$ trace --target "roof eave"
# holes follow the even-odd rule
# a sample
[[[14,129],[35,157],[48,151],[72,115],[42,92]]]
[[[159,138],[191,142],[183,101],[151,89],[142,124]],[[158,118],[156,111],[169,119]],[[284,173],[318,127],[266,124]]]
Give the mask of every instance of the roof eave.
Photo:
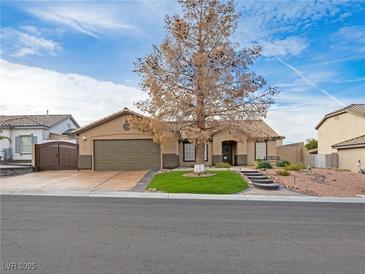
[[[348,111],[347,108],[346,110],[342,110],[328,114],[323,117],[320,121],[315,128],[317,131],[318,129],[325,121],[326,120],[329,118],[345,113],[349,112]]]
[[[87,125],[76,130],[73,133],[77,136],[81,133],[86,131],[99,125],[112,120],[118,117],[122,116],[126,114],[133,115],[141,117],[145,117],[144,116],[140,114],[135,112],[128,109],[124,109],[120,111],[103,118],[100,119]]]
[[[339,146],[333,145],[332,148],[337,149],[345,149],[360,148],[365,148],[365,143],[363,144],[359,144],[347,145]]]
[[[0,126],[1,129],[48,129],[50,128],[44,125],[40,126],[42,125],[38,125],[30,126],[32,125],[28,125],[24,126]]]

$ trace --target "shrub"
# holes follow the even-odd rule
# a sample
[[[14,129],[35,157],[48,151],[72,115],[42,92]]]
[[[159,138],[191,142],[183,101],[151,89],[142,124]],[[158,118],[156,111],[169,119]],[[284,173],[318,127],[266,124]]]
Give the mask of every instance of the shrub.
[[[267,161],[258,161],[256,167],[258,169],[272,169],[272,165],[271,162]]]
[[[299,171],[305,168],[305,165],[301,163],[293,163],[285,167],[285,170],[295,171]]]
[[[306,142],[305,147],[308,149],[306,150],[310,150],[318,148],[318,142],[317,140],[313,138],[310,138],[306,140]]]
[[[291,164],[290,163],[290,162],[286,160],[279,160],[277,163],[277,167],[285,167]]]
[[[215,167],[218,168],[229,168],[232,166],[228,163],[224,162],[222,162],[215,164]]]
[[[282,176],[289,176],[290,175],[289,171],[285,170],[277,170],[276,173],[277,175]]]

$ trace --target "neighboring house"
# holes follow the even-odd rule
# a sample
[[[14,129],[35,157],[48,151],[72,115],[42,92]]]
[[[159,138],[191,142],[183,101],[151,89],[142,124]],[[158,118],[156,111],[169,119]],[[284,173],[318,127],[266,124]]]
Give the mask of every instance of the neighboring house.
[[[79,125],[71,115],[67,114],[63,115],[0,115],[0,135],[8,137],[11,139],[11,143],[7,140],[0,140],[0,152],[2,152],[3,159],[6,153],[6,159],[11,155],[12,160],[32,160],[32,144],[37,144],[46,142],[51,140],[60,139],[66,140],[69,139],[69,132],[80,127]],[[57,135],[57,139],[53,137]],[[72,142],[76,142],[75,138]]]
[[[365,104],[352,104],[348,106],[327,114],[324,117],[316,127],[318,136],[318,156],[315,156],[319,159],[323,158],[323,162],[333,162],[331,158],[335,159],[336,165],[334,166],[345,169],[349,169],[355,172],[359,171],[359,165],[365,168],[365,151],[364,147],[365,123]],[[338,155],[333,155],[334,152]]]
[[[355,172],[359,171],[359,168],[365,168],[365,133],[364,135],[348,140],[339,143],[332,146],[332,148],[336,149],[339,156],[339,167],[344,169],[348,169]]]
[[[352,104],[348,106],[327,114],[319,123],[316,127],[317,132],[318,136],[318,154],[328,154],[335,153],[336,149],[332,147],[334,145],[343,141],[358,137],[365,134],[365,104]]]
[[[193,166],[195,159],[195,146],[183,140],[179,140],[166,144],[158,144],[153,141],[153,137],[149,134],[141,132],[134,128],[130,127],[126,120],[128,116],[133,115],[142,116],[139,114],[131,111],[126,108],[121,111],[97,121],[75,131],[75,134],[79,136],[79,169],[107,170],[140,169],[153,169],[183,167],[188,167]],[[262,120],[248,120],[241,122],[245,131],[250,133],[250,138],[241,130],[223,130],[215,133],[206,145],[206,165],[210,166],[220,162],[227,162],[233,165],[252,165],[257,159],[262,159],[277,160],[277,146],[282,144],[283,137],[278,134],[272,129]]]

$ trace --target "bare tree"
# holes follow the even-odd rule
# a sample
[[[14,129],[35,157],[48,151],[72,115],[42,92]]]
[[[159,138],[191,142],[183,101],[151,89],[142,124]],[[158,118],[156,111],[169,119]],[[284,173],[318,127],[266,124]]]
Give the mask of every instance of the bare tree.
[[[163,143],[178,138],[186,140],[196,145],[196,153],[195,172],[204,171],[204,145],[216,130],[226,127],[238,127],[243,123],[237,123],[244,119],[257,119],[265,116],[268,108],[273,102],[273,96],[278,92],[275,88],[268,86],[263,78],[250,71],[249,67],[261,53],[261,47],[257,46],[249,48],[239,49],[239,44],[232,41],[232,35],[236,28],[239,16],[235,11],[233,1],[221,2],[217,0],[179,0],[183,12],[182,16],[177,15],[165,17],[165,28],[167,35],[163,42],[158,46],[153,46],[153,53],[139,59],[136,63],[136,71],[141,75],[141,87],[150,95],[148,100],[137,102],[137,107],[142,111],[149,114],[148,118],[135,117],[130,119],[131,123],[142,130],[151,132],[156,142]]]

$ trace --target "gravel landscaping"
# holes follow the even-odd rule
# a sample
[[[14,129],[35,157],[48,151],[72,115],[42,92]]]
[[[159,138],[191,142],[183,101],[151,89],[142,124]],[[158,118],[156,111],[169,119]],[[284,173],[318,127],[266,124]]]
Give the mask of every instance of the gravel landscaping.
[[[365,175],[347,171],[338,171],[330,169],[313,169],[309,171],[304,170],[300,171],[290,171],[290,176],[280,176],[276,174],[277,169],[273,169],[271,170],[266,170],[265,173],[273,178],[275,182],[279,183],[291,190],[310,195],[319,196],[352,197],[350,196],[365,195]]]

